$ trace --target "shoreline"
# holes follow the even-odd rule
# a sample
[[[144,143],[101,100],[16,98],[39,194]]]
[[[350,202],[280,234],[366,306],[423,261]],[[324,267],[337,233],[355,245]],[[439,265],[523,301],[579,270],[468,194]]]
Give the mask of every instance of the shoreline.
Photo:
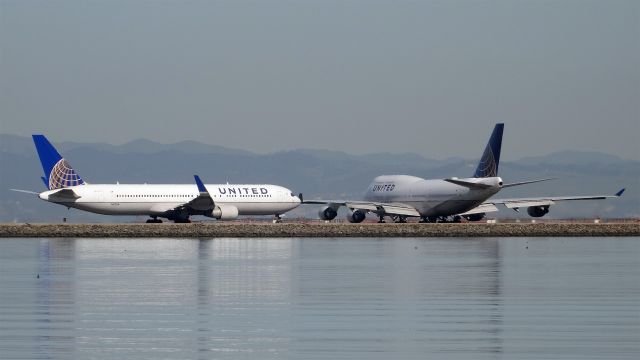
[[[364,224],[304,223],[202,223],[182,224],[164,223],[162,224],[0,224],[0,238],[58,238],[62,237],[103,238],[248,238],[303,237],[309,238],[330,237],[597,237],[640,236],[640,223],[628,223],[582,224],[578,223],[498,224],[477,223],[447,224],[423,224],[415,223],[397,224],[393,223],[383,224],[368,223]]]

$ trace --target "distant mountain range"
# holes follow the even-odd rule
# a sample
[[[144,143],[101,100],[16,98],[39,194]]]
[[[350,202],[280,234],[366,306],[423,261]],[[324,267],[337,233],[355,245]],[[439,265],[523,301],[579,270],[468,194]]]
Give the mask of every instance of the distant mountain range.
[[[383,174],[408,174],[426,178],[470,177],[477,163],[476,159],[451,158],[442,160],[429,159],[417,154],[376,153],[365,155],[353,155],[337,151],[304,149],[263,155],[241,150],[189,141],[163,145],[143,138],[120,146],[101,143],[81,143],[69,142],[55,143],[62,154],[88,183],[191,183],[193,174],[199,174],[207,183],[269,183],[283,185],[295,191],[304,193],[305,199],[359,199],[373,177]],[[553,176],[558,180],[506,189],[499,193],[497,197],[510,197],[556,195],[612,194],[624,186],[628,189],[620,199],[566,203],[552,206],[549,216],[557,218],[606,217],[640,217],[640,162],[601,153],[565,151],[542,156],[528,157],[516,161],[500,162],[500,175],[506,183]],[[45,189],[40,179],[43,172],[30,137],[0,134],[0,222],[20,222],[59,221],[63,216],[78,222],[104,222],[137,221],[144,218],[101,216],[64,208],[40,200],[31,195],[9,191],[10,188],[40,191]],[[290,217],[316,217],[317,206],[305,205],[287,214]],[[494,216],[505,218],[523,217],[511,210],[503,209]]]

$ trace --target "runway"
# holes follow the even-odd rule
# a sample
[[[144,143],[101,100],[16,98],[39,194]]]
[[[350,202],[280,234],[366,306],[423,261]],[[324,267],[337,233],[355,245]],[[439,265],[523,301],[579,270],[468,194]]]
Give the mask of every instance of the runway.
[[[588,224],[570,223],[508,224],[465,223],[459,224],[421,224],[417,223],[397,224],[375,224],[291,223],[274,224],[268,223],[232,223],[216,222],[210,223],[176,224],[171,223],[157,224],[0,224],[0,238],[33,237],[106,238],[236,238],[321,237],[325,238],[338,237],[577,237],[640,236],[640,223],[620,223]]]

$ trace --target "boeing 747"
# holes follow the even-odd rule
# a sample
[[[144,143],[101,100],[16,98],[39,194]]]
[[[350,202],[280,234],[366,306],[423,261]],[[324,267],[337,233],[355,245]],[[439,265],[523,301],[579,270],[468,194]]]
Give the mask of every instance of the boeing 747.
[[[549,180],[544,179],[505,184],[498,174],[498,170],[504,124],[498,123],[494,129],[473,177],[469,178],[459,178],[453,177],[444,179],[430,180],[408,175],[384,175],[376,177],[367,189],[363,200],[316,200],[304,201],[305,204],[325,204],[318,212],[321,220],[331,220],[335,218],[340,207],[345,207],[349,210],[346,217],[349,222],[361,223],[369,212],[379,216],[379,222],[384,222],[387,215],[397,222],[405,222],[408,217],[419,217],[422,222],[459,222],[464,218],[470,221],[481,221],[488,212],[497,212],[499,204],[514,210],[525,208],[531,217],[541,217],[549,212],[549,207],[559,201],[588,200],[597,200],[622,196],[623,188],[614,195],[599,195],[500,199],[490,198],[504,188]]]

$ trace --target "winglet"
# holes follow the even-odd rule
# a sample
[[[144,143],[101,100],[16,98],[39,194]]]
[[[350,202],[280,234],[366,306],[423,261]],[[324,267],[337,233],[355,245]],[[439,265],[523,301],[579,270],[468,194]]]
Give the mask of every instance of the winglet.
[[[194,175],[194,178],[198,188],[198,191],[201,193],[208,193],[207,189],[206,188],[200,179],[198,175]]]
[[[623,188],[615,194],[615,196],[619,197],[624,193],[625,189],[626,188]]]

